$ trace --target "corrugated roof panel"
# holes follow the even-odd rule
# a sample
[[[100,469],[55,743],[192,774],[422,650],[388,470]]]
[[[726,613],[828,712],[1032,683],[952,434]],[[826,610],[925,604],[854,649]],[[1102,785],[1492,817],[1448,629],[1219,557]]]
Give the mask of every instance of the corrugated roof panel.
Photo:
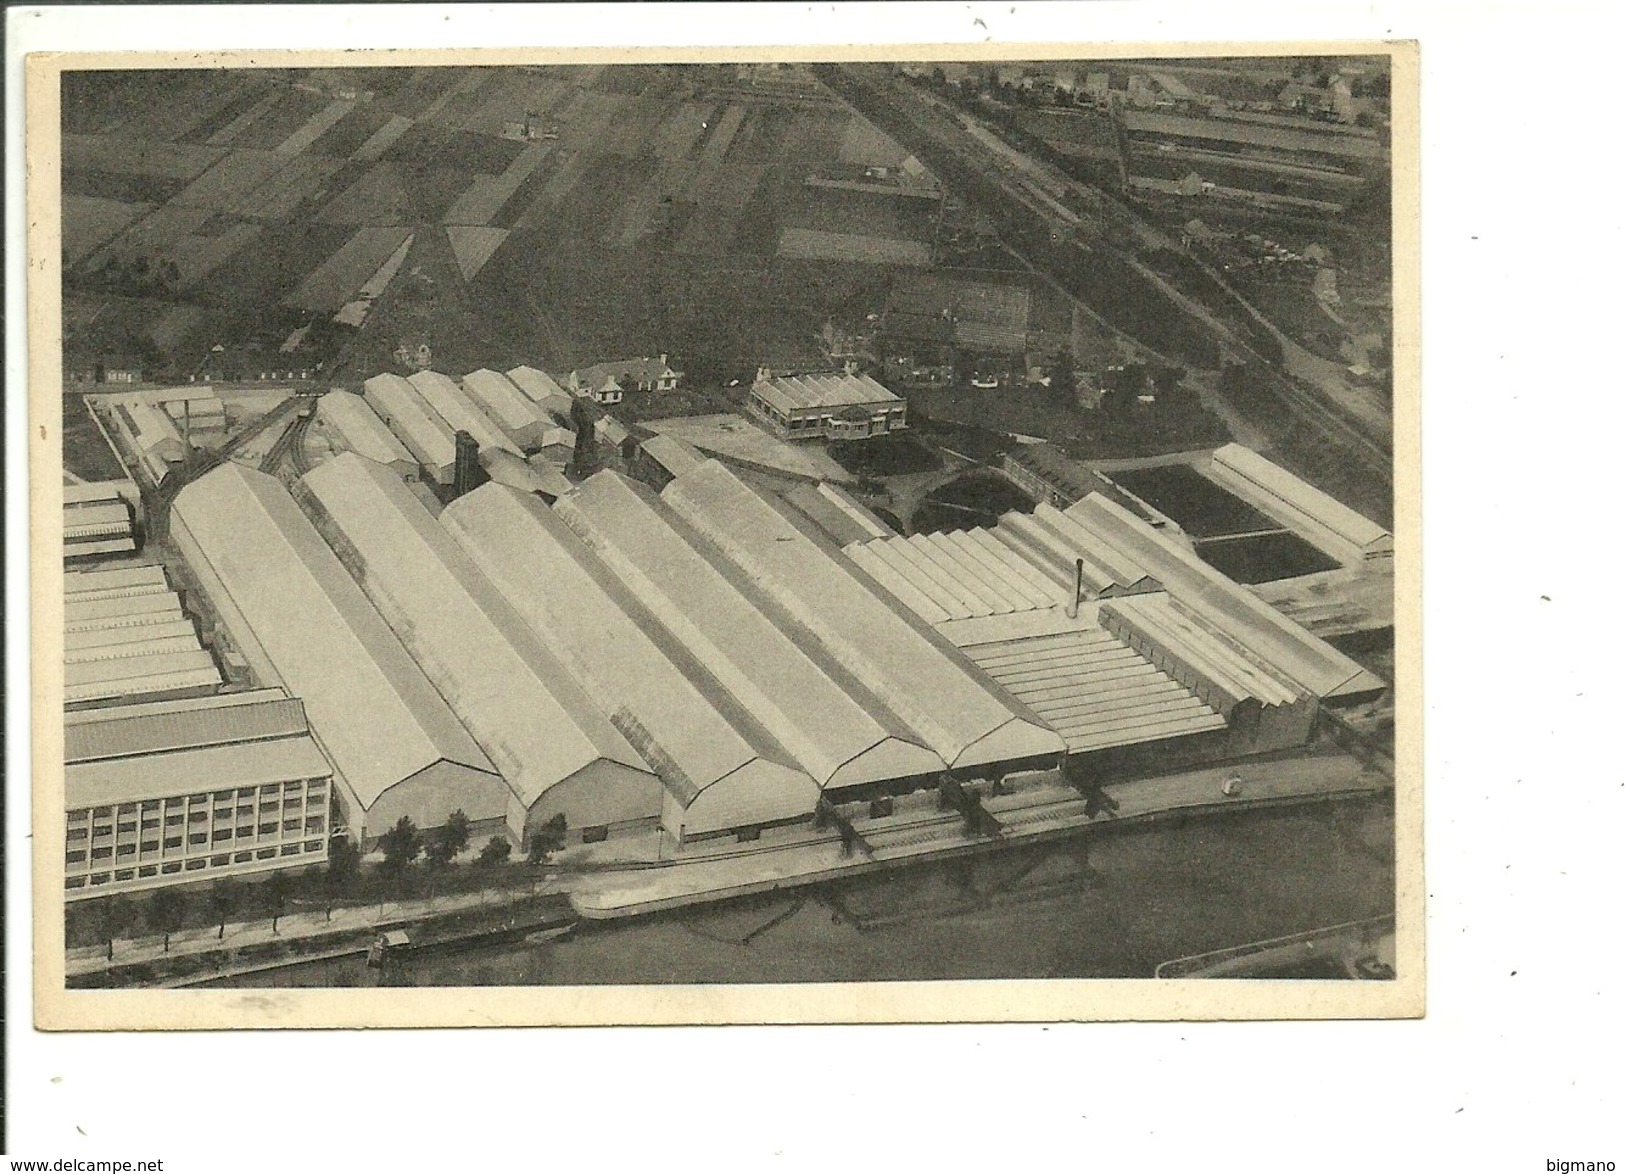
[[[79,651],[99,649],[174,637],[190,637],[196,644],[196,628],[191,620],[184,617],[167,622],[110,628],[93,628],[64,633],[64,649],[70,656]]]
[[[1104,568],[1115,585],[1123,587],[1133,586],[1149,577],[1146,569],[1103,535],[1090,531],[1079,525],[1063,511],[1045,503],[1039,503],[1034,510],[1035,516],[1060,535],[1065,542]]]
[[[995,614],[1006,614],[1030,609],[1033,605],[1024,592],[1012,586],[999,568],[988,566],[969,549],[959,543],[954,532],[931,535],[928,554],[947,570],[958,575],[961,581],[975,587],[979,593],[990,600]]]
[[[1045,601],[1051,606],[1064,604],[1070,595],[1070,584],[1059,583],[998,538],[995,531],[980,527],[960,533],[965,543],[976,547],[1000,567],[1013,579],[1019,579],[1027,586],[1031,599]]]
[[[346,454],[313,470],[296,484],[295,494],[356,580],[528,809],[550,789],[602,760],[644,773],[648,765],[588,697],[582,687],[530,631],[452,539],[400,481],[378,466]],[[658,812],[657,781],[650,773],[649,816]]]
[[[211,655],[192,642],[192,648],[151,652],[138,656],[68,663],[65,667],[65,680],[69,687],[169,674],[187,674],[209,671],[217,683],[220,679]]]
[[[274,694],[270,699],[254,703],[218,707],[178,709],[119,716],[120,710],[140,707],[119,707],[101,720],[76,722],[70,713],[65,728],[66,761],[70,764],[98,759],[166,753],[183,749],[240,742],[256,743],[308,733],[302,704],[294,699]]]
[[[303,700],[309,721],[346,782],[363,806],[370,808],[386,790],[443,760],[458,764],[500,786],[489,762],[277,479],[228,463],[183,489],[174,505],[172,529],[238,645],[263,681],[281,683]]]
[[[943,582],[940,574],[934,572],[925,565],[918,551],[900,539],[887,539],[868,544],[867,550],[876,560],[884,564],[893,574],[907,582],[910,588],[926,596],[933,606],[943,611],[947,619],[963,619],[984,614],[982,609],[971,606],[962,595]]]
[[[195,633],[189,629],[184,632],[167,632],[162,635],[149,635],[143,640],[66,649],[65,664],[72,665],[97,661],[123,659],[167,653],[195,651],[201,647]]]
[[[454,502],[441,517],[445,527],[525,621],[565,663],[630,742],[640,749],[686,806],[709,787],[767,757],[789,758],[737,701],[660,626],[570,529],[537,499],[524,497],[502,486],[488,485]],[[818,784],[800,772],[767,772],[776,786],[791,788],[773,808],[783,815],[806,814],[817,801]]]
[[[1012,744],[1023,740],[1002,730],[1011,721],[1028,725],[1035,731],[1031,742],[1063,749],[1059,737],[1026,719],[1002,699],[949,644],[941,643],[858,578],[845,560],[816,542],[718,462],[712,461],[671,483],[662,494],[665,500],[777,600],[789,621],[806,626],[837,661],[878,695],[947,761],[956,764],[972,745],[996,735]]]
[[[915,586],[907,574],[894,565],[895,556],[890,554],[888,540],[880,539],[865,543],[854,543],[845,548],[846,555],[857,565],[923,619],[934,624],[950,619],[952,615],[929,595]]]
[[[181,610],[179,595],[171,589],[137,595],[94,599],[69,598],[65,606],[65,622],[69,629],[101,620],[108,620]]]
[[[498,448],[520,455],[518,447],[492,422],[455,381],[440,372],[426,370],[413,373],[407,380],[453,432],[466,430],[480,448]]]
[[[113,555],[134,554],[136,547],[133,538],[122,537],[87,541],[83,540],[76,540],[67,544],[64,549],[64,559],[103,557]]]
[[[270,741],[221,745],[160,754],[108,759],[71,764],[64,772],[67,808],[107,805],[174,794],[183,787],[195,785],[198,790],[257,786],[282,781],[331,778],[332,769],[311,737],[290,737]]]
[[[964,581],[957,568],[943,565],[942,559],[934,552],[932,542],[924,535],[913,536],[891,540],[891,544],[902,561],[911,567],[920,579],[934,584],[943,597],[955,601],[970,616],[995,614],[1000,610],[995,601],[988,598],[972,583]]]
[[[74,596],[86,593],[128,588],[145,588],[166,589],[169,585],[162,565],[152,564],[104,569],[65,572],[63,577],[65,592],[71,602]],[[131,594],[142,593],[131,590]]]
[[[603,472],[587,480],[575,494],[556,503],[555,511],[652,613],[815,779],[826,785],[839,774],[843,784],[942,771],[943,761],[852,695],[836,678],[836,668],[776,625],[755,605],[742,578],[704,556],[695,544],[699,540],[652,495],[615,473]],[[871,755],[872,776],[858,763]]]

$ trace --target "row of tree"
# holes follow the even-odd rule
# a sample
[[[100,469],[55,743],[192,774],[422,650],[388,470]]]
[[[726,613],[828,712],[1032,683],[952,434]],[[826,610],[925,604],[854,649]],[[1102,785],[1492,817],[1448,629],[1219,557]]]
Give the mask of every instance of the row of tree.
[[[254,885],[232,876],[219,878],[203,891],[174,885],[157,889],[141,900],[119,894],[97,901],[92,910],[97,938],[105,945],[109,961],[113,958],[115,939],[143,928],[163,936],[163,950],[168,953],[172,934],[196,922],[195,911],[206,907],[222,941],[227,925],[256,897],[252,904],[271,921],[272,933],[278,932],[280,919],[288,912],[302,883],[290,872],[280,869]],[[404,891],[407,874],[416,866],[429,870],[432,882],[470,843],[470,821],[462,810],[452,812],[444,825],[424,831],[405,815],[379,839],[384,858],[378,869],[389,891]],[[327,863],[318,880],[328,919],[342,899],[357,895],[362,877],[362,856],[359,847],[348,838],[336,837],[330,843]],[[564,845],[567,828],[563,815],[557,815],[532,836],[527,845],[527,862],[538,866]],[[473,861],[476,868],[492,868],[508,862],[513,848],[506,837],[496,834],[485,843]]]

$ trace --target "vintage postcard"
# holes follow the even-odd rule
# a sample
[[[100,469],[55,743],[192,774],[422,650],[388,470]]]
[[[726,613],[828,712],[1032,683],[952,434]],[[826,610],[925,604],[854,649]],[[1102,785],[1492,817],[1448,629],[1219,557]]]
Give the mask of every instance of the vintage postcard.
[[[737,50],[44,55],[27,61],[37,1025],[51,1029],[1409,1017],[1423,1013],[1418,443],[1417,50],[1410,42]]]

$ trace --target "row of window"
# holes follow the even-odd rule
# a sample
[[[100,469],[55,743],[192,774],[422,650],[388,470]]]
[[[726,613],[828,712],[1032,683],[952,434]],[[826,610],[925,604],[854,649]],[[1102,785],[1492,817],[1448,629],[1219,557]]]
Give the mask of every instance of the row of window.
[[[165,852],[179,850],[184,846],[195,847],[232,840],[293,834],[309,834],[324,831],[325,816],[316,815],[304,818],[265,822],[257,825],[240,825],[235,828],[216,828],[211,835],[208,831],[193,832],[186,836],[174,835],[162,837],[161,846]],[[160,851],[160,839],[125,842],[114,845],[95,844],[90,847],[88,859],[93,861],[117,857],[154,853]],[[83,864],[88,856],[83,845],[82,829],[79,835],[69,832],[66,861],[69,865]]]
[[[326,779],[310,779],[267,784],[261,786],[169,796],[119,804],[115,810],[120,816],[155,810],[161,806],[170,807],[191,803],[222,802],[274,798],[292,793],[296,796],[308,787],[313,796],[325,788]],[[86,819],[88,814],[100,819],[112,818],[115,813],[113,804],[91,808],[78,808],[69,812],[69,821]]]
[[[209,869],[321,853],[325,841],[317,839],[231,853],[221,853],[128,868],[114,869],[66,878],[66,888],[74,890],[179,874],[201,872]]]
[[[289,816],[296,817],[302,805],[298,800],[289,800],[284,803],[261,805],[257,810],[253,807],[236,808],[235,815],[231,809],[214,809],[213,816],[216,823],[231,821],[234,817],[239,825],[268,817],[273,820]],[[69,818],[68,839],[102,838],[114,835],[114,824],[98,822],[87,827],[84,821]],[[183,823],[202,824],[209,822],[210,812],[206,807],[186,813],[179,812],[166,815],[162,821],[165,828],[179,828]],[[117,835],[122,836],[133,835],[138,828],[134,820],[117,824]],[[145,831],[157,830],[161,823],[156,816],[142,819],[139,827]],[[313,796],[310,807],[315,807],[318,798]]]

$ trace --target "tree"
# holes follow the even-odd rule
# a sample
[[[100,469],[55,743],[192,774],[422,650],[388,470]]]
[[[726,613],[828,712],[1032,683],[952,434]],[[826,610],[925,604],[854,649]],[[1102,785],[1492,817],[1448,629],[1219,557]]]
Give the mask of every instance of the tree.
[[[432,829],[424,835],[424,855],[427,863],[438,869],[448,865],[456,853],[453,841],[446,826]]]
[[[354,842],[344,837],[335,837],[330,841],[328,860],[324,878],[324,888],[327,901],[326,912],[329,921],[335,899],[351,889],[360,872],[361,855],[360,850]]]
[[[384,854],[384,865],[387,871],[398,876],[422,853],[423,837],[409,816],[402,816],[397,822],[379,841]]]
[[[121,896],[106,898],[98,907],[97,922],[101,938],[106,942],[108,960],[112,961],[114,949],[114,939],[121,933],[133,928],[135,924],[135,911],[129,900]]]
[[[243,894],[241,882],[228,877],[216,881],[209,890],[209,900],[211,908],[219,924],[218,940],[223,940],[225,926],[230,918],[241,906]]]
[[[563,847],[567,830],[567,823],[563,813],[558,813],[533,834],[529,842],[527,858],[530,864],[539,864],[545,862],[548,854]]]
[[[441,830],[447,842],[452,856],[459,854],[468,847],[470,821],[462,809],[456,809],[449,815]]]
[[[171,887],[157,889],[150,899],[147,908],[147,924],[155,931],[163,934],[163,948],[165,953],[169,952],[171,935],[182,927],[188,905],[186,893]]]
[[[505,837],[498,835],[490,838],[480,851],[476,863],[482,866],[495,866],[506,862],[510,859],[512,851],[512,845]]]
[[[280,870],[273,873],[267,881],[268,894],[272,905],[272,932],[277,934],[280,917],[286,912],[292,890],[292,881],[286,872]]]

